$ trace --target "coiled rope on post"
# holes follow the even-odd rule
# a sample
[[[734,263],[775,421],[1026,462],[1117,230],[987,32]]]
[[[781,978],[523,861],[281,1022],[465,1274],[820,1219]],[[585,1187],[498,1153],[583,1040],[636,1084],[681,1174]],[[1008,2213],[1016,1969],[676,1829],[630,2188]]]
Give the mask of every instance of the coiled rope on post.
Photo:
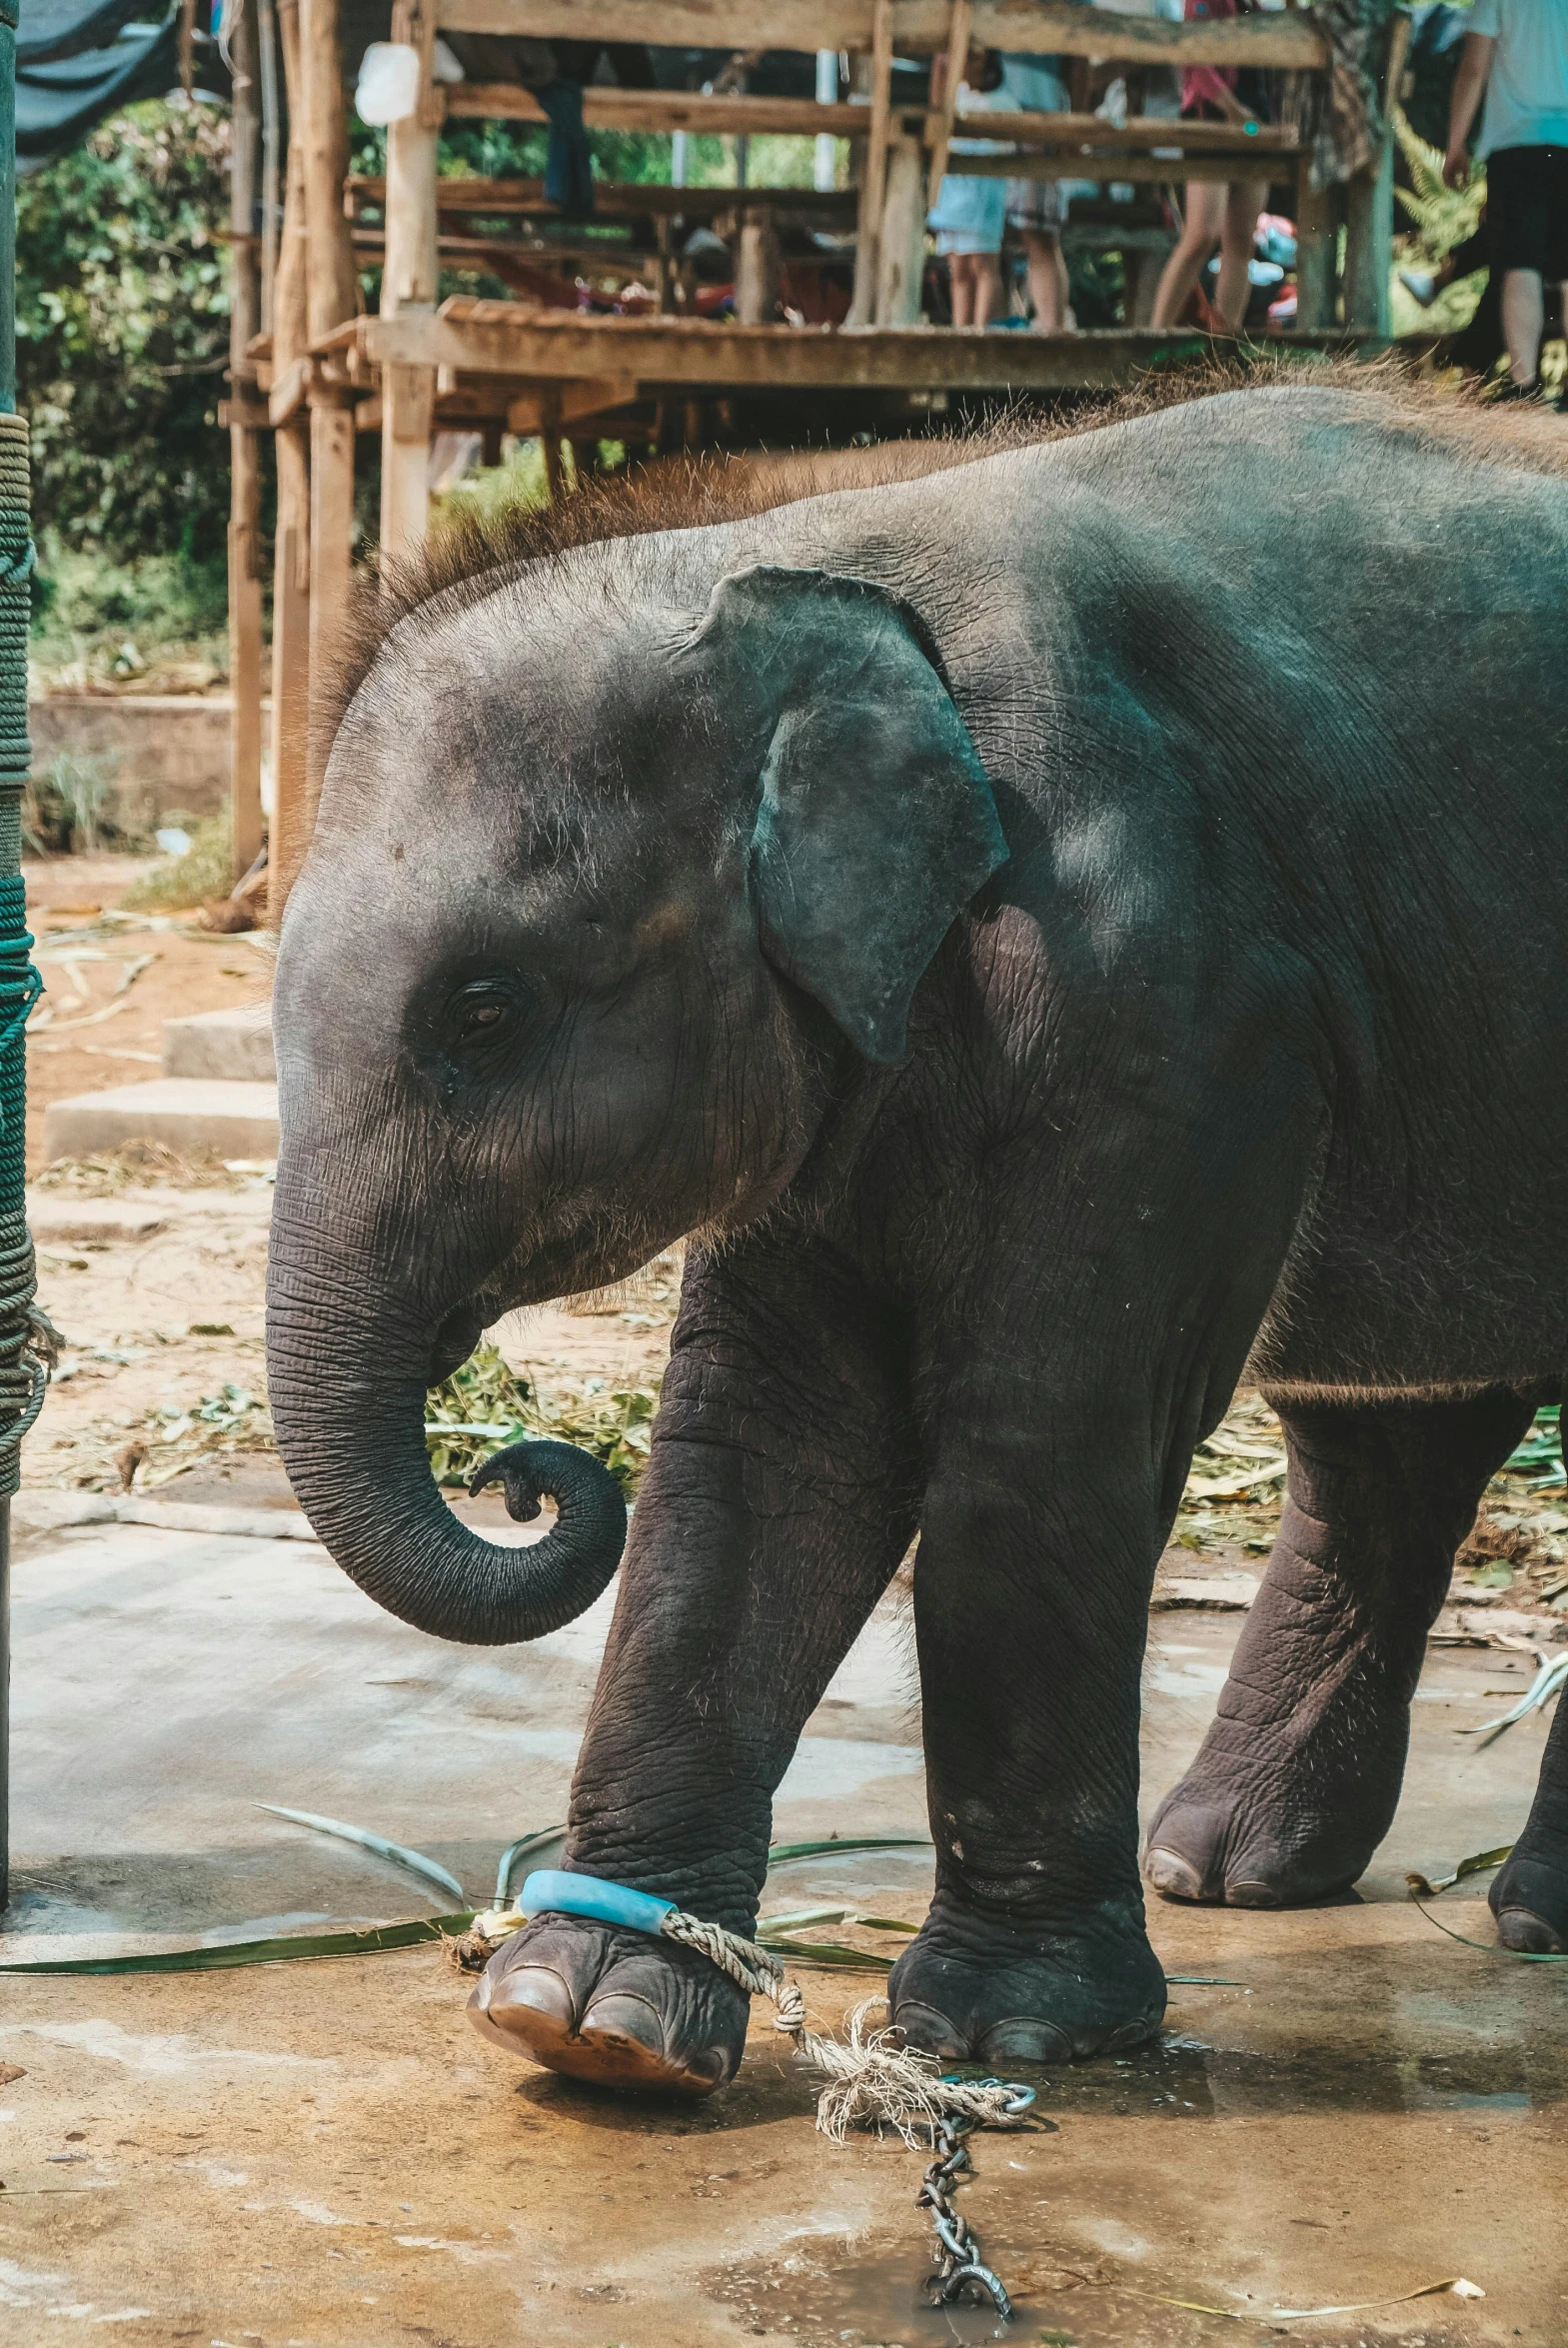
[[[47,1326],[34,1311],[35,1261],[25,1218],[25,1025],[42,983],[29,958],[33,943],[26,926],[25,893],[20,874],[20,801],[30,770],[27,698],[27,653],[31,603],[30,580],[37,559],[31,538],[28,429],[24,418],[0,414],[0,1497],[18,1490],[20,1439],[42,1408],[51,1356]]]

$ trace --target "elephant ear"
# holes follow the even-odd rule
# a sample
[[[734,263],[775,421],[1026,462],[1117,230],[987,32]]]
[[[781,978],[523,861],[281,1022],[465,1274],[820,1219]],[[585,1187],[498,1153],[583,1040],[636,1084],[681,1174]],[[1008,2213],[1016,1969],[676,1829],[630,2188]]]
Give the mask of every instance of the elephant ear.
[[[954,918],[1008,854],[986,774],[946,685],[935,649],[913,611],[872,583],[813,571],[757,567],[726,578],[715,591],[699,642],[718,662],[726,688],[744,703],[758,701],[764,756],[749,866],[765,952],[772,963],[819,1003],[869,1061],[890,1065],[903,1056],[912,994]]]

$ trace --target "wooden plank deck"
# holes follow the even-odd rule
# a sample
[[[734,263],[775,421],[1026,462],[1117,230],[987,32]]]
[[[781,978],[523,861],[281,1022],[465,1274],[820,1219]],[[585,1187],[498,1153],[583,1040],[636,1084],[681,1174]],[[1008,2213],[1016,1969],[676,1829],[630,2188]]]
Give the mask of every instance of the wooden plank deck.
[[[317,361],[350,362],[362,381],[387,364],[433,366],[449,377],[484,376],[525,384],[616,380],[640,392],[671,388],[711,390],[1032,392],[1120,386],[1137,374],[1236,349],[1236,344],[1188,331],[1114,330],[1057,335],[930,328],[794,328],[784,325],[728,325],[666,317],[628,319],[536,310],[520,304],[459,298],[435,313],[359,318],[315,346]],[[1269,336],[1265,348],[1347,352],[1367,345],[1368,338],[1336,331]]]

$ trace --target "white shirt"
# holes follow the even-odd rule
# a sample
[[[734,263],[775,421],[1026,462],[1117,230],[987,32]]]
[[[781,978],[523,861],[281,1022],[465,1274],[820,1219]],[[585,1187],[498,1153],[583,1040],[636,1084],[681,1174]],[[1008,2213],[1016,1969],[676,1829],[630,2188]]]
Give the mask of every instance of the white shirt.
[[[1486,91],[1478,155],[1483,158],[1501,149],[1539,145],[1568,145],[1568,0],[1475,0],[1466,17],[1465,30],[1497,41]]]

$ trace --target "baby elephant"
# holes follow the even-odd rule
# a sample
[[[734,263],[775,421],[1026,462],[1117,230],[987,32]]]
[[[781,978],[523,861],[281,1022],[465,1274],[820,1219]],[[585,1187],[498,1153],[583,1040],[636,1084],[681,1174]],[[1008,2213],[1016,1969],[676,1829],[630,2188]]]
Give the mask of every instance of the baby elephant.
[[[1290,1479],[1280,1536],[1201,1755],[1155,1819],[1145,1871],[1167,1896],[1268,1906],[1319,1899],[1356,1879],[1394,1816],[1423,1641],[1481,1492],[1568,1364],[1568,494],[1522,428],[1333,387],[1236,391],[1004,452],[935,451],[926,470],[682,528],[628,502],[569,501],[570,542],[495,546],[386,624],[336,734],[312,855],[289,906],[277,979],[283,1133],[271,1255],[270,1392],[289,1473],[321,1538],[379,1602],[438,1636],[491,1643],[534,1638],[582,1611],[617,1569],[623,1519],[590,1464],[513,1459],[497,1470],[523,1513],[554,1491],[556,1528],[522,1551],[480,1540],[445,1507],[425,1463],[423,1395],[510,1308],[619,1279],[683,1233],[692,1235],[673,1352],[572,1801],[566,1868],[650,1892],[738,1933],[756,1922],[776,1790],[804,1722],[917,1532],[914,1597],[936,1891],[889,1984],[893,2017],[914,2046],[995,2066],[1134,2047],[1158,2028],[1165,1984],[1145,1934],[1136,1827],[1139,1677],[1151,1580],[1196,1445],[1250,1378],[1284,1420]],[[707,2092],[734,2074],[748,2021],[745,1996],[702,1952],[560,1911],[539,1916],[495,1955],[477,1998],[488,2032],[582,2076]],[[1538,1799],[1491,1894],[1504,1945],[1542,1952],[1568,1945],[1568,1703],[1554,1724]]]

